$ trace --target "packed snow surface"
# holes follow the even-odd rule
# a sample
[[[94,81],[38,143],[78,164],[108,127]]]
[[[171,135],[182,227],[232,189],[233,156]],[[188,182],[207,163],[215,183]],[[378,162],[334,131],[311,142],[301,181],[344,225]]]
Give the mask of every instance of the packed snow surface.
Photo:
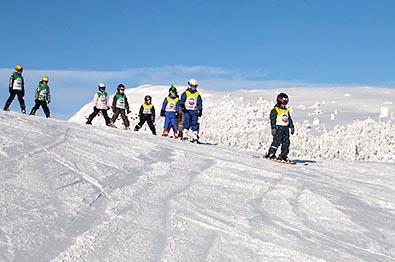
[[[271,90],[245,90],[230,92],[220,92],[207,89],[199,89],[203,99],[203,116],[200,120],[201,124],[201,136],[204,141],[235,148],[256,151],[263,153],[267,151],[272,141],[269,116],[278,92],[286,92],[290,98],[289,105],[296,129],[296,134],[291,139],[290,158],[301,158],[351,160],[395,161],[395,127],[394,123],[395,115],[395,89],[360,87],[339,88],[294,88]],[[158,116],[164,98],[168,93],[168,86],[154,86],[146,85],[135,88],[127,89],[126,93],[130,101],[133,118],[131,122],[134,127],[138,122],[136,115],[145,95],[150,94],[153,98],[153,103],[157,110],[157,128],[162,131],[163,120]],[[92,111],[92,104],[87,104],[69,120],[80,124],[86,122],[86,118]],[[99,117],[94,120],[94,125],[104,125],[103,117]],[[180,93],[184,91],[186,87],[178,87]],[[116,124],[121,127],[121,119]]]
[[[97,127],[27,116],[11,112],[0,112],[0,261],[395,261],[395,164],[387,162],[317,160],[312,162],[299,157],[297,165],[286,165],[252,157],[254,153],[221,146],[198,145],[148,134],[103,127]]]

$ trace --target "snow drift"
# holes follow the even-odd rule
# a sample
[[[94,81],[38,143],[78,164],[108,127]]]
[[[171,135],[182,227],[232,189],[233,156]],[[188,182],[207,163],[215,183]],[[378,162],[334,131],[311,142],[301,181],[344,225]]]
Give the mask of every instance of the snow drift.
[[[395,261],[395,180],[393,163],[333,161],[318,161],[307,166],[301,165],[289,166],[251,157],[252,153],[219,146],[197,145],[150,135],[101,127],[94,127],[22,115],[10,112],[0,112],[0,193],[0,261]],[[299,158],[299,163],[310,163]]]
[[[363,87],[363,88],[290,88],[284,91],[290,95],[290,105],[297,132],[291,139],[290,158],[357,160],[395,161],[395,127],[393,123],[395,108],[393,104],[395,100],[395,92],[391,89]],[[201,120],[201,134],[202,140],[236,148],[257,151],[262,153],[266,152],[272,140],[270,129],[269,114],[274,104],[273,100],[279,92],[285,90],[260,90],[240,91],[228,93],[212,91],[201,89],[204,106],[204,114]],[[163,99],[167,94],[168,86],[146,86],[126,90],[134,115],[140,106],[145,95],[149,94],[153,96],[153,102],[159,112]],[[84,123],[92,110],[91,105],[87,104],[69,120],[73,122]],[[104,125],[104,119],[96,119],[93,125]],[[158,115],[157,126],[162,131],[162,121]],[[387,113],[386,117],[382,117],[381,108],[385,108]],[[136,114],[132,120],[132,125],[138,122]],[[181,87],[178,91],[183,91],[186,87]]]

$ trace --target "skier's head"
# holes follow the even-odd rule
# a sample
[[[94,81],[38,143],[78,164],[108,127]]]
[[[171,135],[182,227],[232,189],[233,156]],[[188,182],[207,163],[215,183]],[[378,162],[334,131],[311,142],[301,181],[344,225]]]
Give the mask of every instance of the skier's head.
[[[20,75],[23,71],[23,69],[22,65],[18,64],[15,66],[15,72],[20,73]]]
[[[104,92],[106,88],[106,87],[105,83],[99,83],[98,88],[99,91]]]
[[[151,104],[152,100],[152,97],[150,95],[146,95],[144,98],[145,103],[147,104]]]
[[[169,87],[169,95],[173,97],[176,97],[177,95],[177,89],[174,85],[171,85],[170,89]]]
[[[122,93],[125,91],[125,86],[123,84],[119,84],[117,87],[117,92]]]
[[[280,93],[277,97],[277,103],[280,105],[286,106],[287,105],[289,100],[288,95],[284,93]]]
[[[47,76],[43,76],[41,80],[41,83],[47,85],[49,81],[49,77]]]
[[[194,79],[190,79],[188,82],[188,85],[189,89],[193,91],[197,89],[198,85],[198,81]]]

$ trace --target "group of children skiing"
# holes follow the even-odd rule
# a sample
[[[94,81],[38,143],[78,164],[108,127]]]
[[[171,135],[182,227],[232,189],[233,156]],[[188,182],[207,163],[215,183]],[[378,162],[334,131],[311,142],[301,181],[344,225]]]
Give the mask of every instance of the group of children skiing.
[[[199,131],[200,127],[198,119],[202,116],[203,108],[202,98],[197,89],[199,83],[194,79],[188,80],[188,87],[186,91],[182,93],[181,98],[178,94],[176,86],[172,85],[162,104],[160,116],[165,118],[162,136],[169,136],[171,130],[173,130],[173,137],[194,142],[199,142]],[[277,97],[277,102],[270,114],[271,130],[273,141],[265,157],[269,159],[285,162],[291,162],[288,157],[290,142],[290,134],[294,134],[295,130],[289,110],[287,106],[289,99],[285,93],[280,93]],[[130,129],[130,123],[127,115],[131,112],[125,91],[125,87],[122,83],[117,86],[117,91],[113,98],[111,108],[113,112],[112,118],[110,118],[107,112],[110,108],[109,97],[104,83],[100,83],[93,100],[93,111],[87,119],[86,124],[92,124],[92,121],[100,112],[103,116],[107,126],[115,127],[114,124],[120,114],[126,129]],[[26,108],[24,100],[25,91],[23,74],[23,67],[20,65],[16,65],[15,70],[11,76],[9,82],[9,91],[10,95],[5,104],[4,110],[9,112],[9,108],[16,95],[18,98],[22,113],[26,114]],[[51,117],[48,105],[51,101],[50,90],[48,84],[49,80],[48,76],[44,76],[39,82],[35,92],[35,105],[31,110],[30,115],[34,115],[41,105],[47,118]],[[134,131],[138,131],[146,121],[153,135],[156,135],[155,120],[155,109],[150,95],[146,95],[139,111],[139,123],[134,127]],[[281,154],[276,158],[276,151],[281,144]]]
[[[20,65],[16,65],[14,71],[11,76],[9,80],[9,97],[6,102],[4,106],[3,110],[8,111],[11,104],[17,95],[19,102],[22,114],[26,114],[26,108],[24,99],[25,93],[25,87],[23,75],[22,76],[23,71],[23,67]],[[50,111],[48,105],[51,101],[50,90],[48,84],[49,80],[48,76],[44,76],[39,82],[35,92],[35,105],[31,110],[30,115],[35,115],[36,111],[38,110],[41,105],[47,118],[51,117],[50,116]]]
[[[198,137],[199,125],[198,119],[202,116],[203,105],[201,96],[197,90],[198,84],[197,80],[193,79],[188,81],[188,89],[179,97],[176,86],[172,85],[169,90],[168,96],[163,100],[160,116],[165,118],[164,123],[163,136],[169,136],[170,131],[173,130],[173,137],[176,138],[188,139],[192,142],[198,142],[199,136]],[[105,120],[107,126],[115,127],[114,124],[120,114],[126,129],[129,129],[130,123],[127,116],[130,112],[129,105],[125,91],[125,86],[119,83],[116,93],[113,98],[111,107],[114,114],[110,120],[107,111],[110,109],[108,93],[106,91],[106,86],[103,82],[98,85],[98,90],[94,96],[93,103],[93,112],[89,115],[86,124],[92,124],[92,120],[101,112]],[[134,131],[138,131],[146,121],[152,133],[156,136],[155,119],[155,108],[152,102],[152,96],[146,95],[139,111],[139,123],[134,127]],[[190,130],[192,131],[190,135]]]

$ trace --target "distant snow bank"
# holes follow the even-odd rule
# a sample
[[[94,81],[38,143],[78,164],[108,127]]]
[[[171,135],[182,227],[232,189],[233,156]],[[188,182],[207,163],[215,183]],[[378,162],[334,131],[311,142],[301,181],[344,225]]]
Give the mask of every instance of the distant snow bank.
[[[395,146],[394,107],[395,93],[393,89],[367,88],[292,88],[284,90],[247,90],[231,92],[219,92],[200,89],[204,103],[203,117],[201,119],[201,134],[202,140],[240,149],[254,150],[265,154],[272,141],[270,130],[269,114],[274,104],[274,100],[278,92],[285,91],[290,97],[290,107],[296,128],[296,134],[291,137],[290,158],[356,160],[395,161]],[[138,123],[136,113],[145,94],[150,94],[153,98],[154,105],[159,113],[163,99],[167,94],[168,86],[152,86],[146,85],[136,88],[128,89],[126,93],[130,101],[133,114],[132,126]],[[84,123],[92,110],[90,105],[86,105],[70,119],[71,122]],[[162,131],[163,119],[157,117],[158,134]],[[94,120],[94,125],[104,125],[104,120],[99,118]],[[381,118],[383,104],[386,109],[387,118]],[[179,87],[179,93],[183,91],[186,87]],[[116,124],[121,126],[121,121]]]

